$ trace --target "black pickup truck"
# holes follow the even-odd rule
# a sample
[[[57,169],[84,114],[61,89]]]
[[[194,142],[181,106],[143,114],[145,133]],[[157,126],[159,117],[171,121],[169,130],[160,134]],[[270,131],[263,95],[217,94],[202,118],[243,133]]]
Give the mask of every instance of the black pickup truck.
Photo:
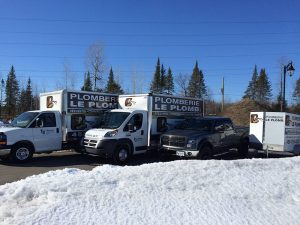
[[[248,153],[249,140],[247,128],[235,128],[230,118],[216,117],[207,117],[205,118],[195,118],[186,120],[182,123],[175,127],[176,128],[163,134],[160,141],[161,151],[164,154],[175,154],[181,157],[197,157],[201,159],[210,159],[213,155],[224,152],[234,148],[238,149],[238,153],[243,157],[246,157]]]

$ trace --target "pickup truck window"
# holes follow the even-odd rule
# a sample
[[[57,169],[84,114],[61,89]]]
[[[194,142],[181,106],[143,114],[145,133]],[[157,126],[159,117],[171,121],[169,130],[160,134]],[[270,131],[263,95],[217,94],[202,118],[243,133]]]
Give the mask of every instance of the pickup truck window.
[[[180,124],[175,127],[177,129],[190,130],[207,131],[211,131],[213,122],[210,120],[203,120],[199,119],[201,120],[187,120]]]
[[[12,121],[11,125],[15,127],[25,128],[26,127],[30,124],[33,119],[38,115],[38,112],[25,112],[21,114]]]

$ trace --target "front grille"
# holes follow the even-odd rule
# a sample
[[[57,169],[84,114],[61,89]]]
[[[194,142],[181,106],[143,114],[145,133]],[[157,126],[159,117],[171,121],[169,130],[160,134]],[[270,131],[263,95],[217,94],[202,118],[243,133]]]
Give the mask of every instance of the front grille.
[[[186,145],[186,138],[181,136],[162,136],[161,140],[161,144],[164,146],[175,147],[179,147],[184,148]]]
[[[85,138],[84,141],[84,146],[87,147],[96,148],[97,142],[97,140],[94,140]]]

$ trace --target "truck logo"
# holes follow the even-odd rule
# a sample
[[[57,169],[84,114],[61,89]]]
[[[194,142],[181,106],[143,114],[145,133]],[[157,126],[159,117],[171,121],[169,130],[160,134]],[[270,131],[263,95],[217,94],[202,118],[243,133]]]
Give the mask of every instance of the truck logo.
[[[53,100],[53,96],[47,96],[47,100],[46,98],[47,103],[46,104],[47,108],[53,108],[54,104],[58,103],[57,102]]]
[[[258,114],[251,114],[250,122],[253,123],[258,123],[259,121]]]
[[[131,99],[133,98],[126,98],[125,101],[125,105],[126,107],[130,107],[136,103],[136,102]]]

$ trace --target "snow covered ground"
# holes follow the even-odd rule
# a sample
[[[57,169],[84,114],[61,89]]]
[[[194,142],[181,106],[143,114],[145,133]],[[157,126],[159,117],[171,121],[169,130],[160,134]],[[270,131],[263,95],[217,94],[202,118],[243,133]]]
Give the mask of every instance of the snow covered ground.
[[[139,224],[168,224],[172,225],[181,224],[236,224],[240,225],[253,224],[257,225],[280,224],[300,224],[300,157],[279,159],[262,159],[227,161],[209,160],[211,161],[182,160],[165,163],[159,163],[128,167],[122,167],[107,165],[98,167],[89,172],[77,169],[68,169],[53,171],[8,184],[0,186],[0,224],[51,224],[55,225],[64,224]]]

